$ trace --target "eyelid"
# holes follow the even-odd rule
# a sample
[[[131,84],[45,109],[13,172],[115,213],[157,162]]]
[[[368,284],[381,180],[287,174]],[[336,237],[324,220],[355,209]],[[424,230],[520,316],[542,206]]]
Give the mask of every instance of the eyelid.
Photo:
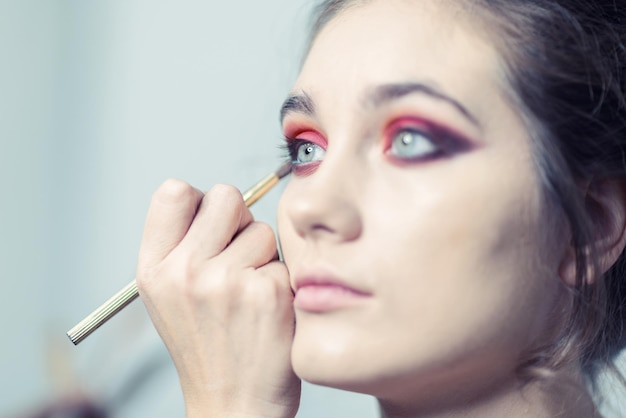
[[[311,128],[305,127],[301,127],[299,128],[294,128],[290,129],[286,128],[284,133],[285,137],[288,142],[297,140],[301,141],[305,141],[313,143],[325,149],[327,148],[327,141],[325,137],[320,133],[316,130]]]
[[[439,129],[432,123],[424,120],[420,118],[410,117],[400,117],[402,118],[395,119],[390,123],[386,126],[384,130],[385,136],[391,136],[401,131],[406,130],[414,130],[423,132],[428,133],[433,131],[437,132]]]
[[[464,135],[459,133],[455,130],[444,126],[440,124],[420,117],[410,116],[402,116],[391,121],[384,129],[383,134],[385,151],[390,148],[391,142],[395,135],[404,130],[412,130],[421,133],[430,139],[446,153],[455,153],[472,148],[476,145],[474,141],[469,139]]]

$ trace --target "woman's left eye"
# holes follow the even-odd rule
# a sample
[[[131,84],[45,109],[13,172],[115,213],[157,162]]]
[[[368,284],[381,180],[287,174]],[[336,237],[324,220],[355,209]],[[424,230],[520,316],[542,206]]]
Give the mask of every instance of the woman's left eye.
[[[396,132],[391,138],[388,153],[394,157],[406,160],[416,160],[433,156],[441,151],[440,149],[429,136],[415,129],[404,129]]]

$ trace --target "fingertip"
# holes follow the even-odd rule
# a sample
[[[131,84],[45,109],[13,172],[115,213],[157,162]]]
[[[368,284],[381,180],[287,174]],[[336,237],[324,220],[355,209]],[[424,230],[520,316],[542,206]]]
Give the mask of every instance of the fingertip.
[[[250,224],[254,220],[252,214],[245,204],[241,191],[232,185],[226,184],[216,184],[206,193],[205,198],[208,202],[219,202],[228,211],[236,215],[235,217],[239,219],[237,230],[237,233]]]
[[[276,246],[276,237],[273,229],[268,223],[259,221],[255,221],[249,226],[254,228],[256,232],[259,236],[263,237],[264,243],[268,244],[274,247]]]
[[[163,182],[153,195],[153,201],[165,204],[180,204],[181,202],[192,201],[196,204],[203,195],[203,192],[193,187],[188,183],[178,179],[170,178]]]
[[[140,264],[145,266],[157,264],[178,245],[185,235],[196,213],[198,206],[202,199],[203,193],[185,182],[177,179],[168,179],[154,192],[145,223],[139,258]]]
[[[257,262],[257,264],[265,264],[277,259],[278,259],[278,255],[276,235],[273,228],[268,224],[264,222],[254,221],[248,226],[252,231],[254,247],[256,247],[255,251],[258,251],[261,257]]]
[[[273,228],[265,222],[252,221],[249,225],[245,226],[225,250],[225,257],[233,262],[239,263],[248,267],[257,268],[277,259],[278,255],[276,237]]]
[[[244,200],[243,199],[241,192],[235,187],[229,184],[223,184],[219,183],[212,186],[206,194],[206,195],[212,199],[216,199],[220,201],[236,204]]]

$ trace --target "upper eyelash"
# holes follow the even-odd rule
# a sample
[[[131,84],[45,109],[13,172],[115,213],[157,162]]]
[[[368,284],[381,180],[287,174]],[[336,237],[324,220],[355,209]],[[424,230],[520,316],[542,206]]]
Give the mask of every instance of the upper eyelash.
[[[294,145],[297,141],[291,138],[283,137],[281,143],[278,144],[278,148],[281,153],[281,160],[287,160],[294,161],[295,146]]]
[[[288,159],[291,160],[293,164],[299,164],[295,161],[297,160],[298,147],[303,144],[314,144],[314,142],[306,139],[294,138],[284,137],[284,141],[279,145],[279,149],[281,149],[284,159]]]
[[[440,150],[439,154],[446,155],[454,154],[458,152],[466,150],[472,147],[472,143],[463,137],[452,132],[445,128],[428,124],[424,126],[417,126],[409,124],[393,129],[391,133],[387,133],[387,141],[394,136],[403,130],[414,131],[426,137],[436,145]]]

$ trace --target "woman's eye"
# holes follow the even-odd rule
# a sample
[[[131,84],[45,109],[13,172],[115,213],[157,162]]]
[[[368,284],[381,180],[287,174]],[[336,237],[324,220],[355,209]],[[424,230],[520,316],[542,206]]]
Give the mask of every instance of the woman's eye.
[[[294,141],[290,147],[291,155],[293,164],[305,164],[310,163],[322,161],[325,154],[325,150],[320,146],[312,142],[308,142]]]
[[[427,135],[416,130],[406,129],[397,132],[391,139],[390,147],[388,152],[395,157],[408,160],[425,158],[437,154],[440,150],[435,144]]]

